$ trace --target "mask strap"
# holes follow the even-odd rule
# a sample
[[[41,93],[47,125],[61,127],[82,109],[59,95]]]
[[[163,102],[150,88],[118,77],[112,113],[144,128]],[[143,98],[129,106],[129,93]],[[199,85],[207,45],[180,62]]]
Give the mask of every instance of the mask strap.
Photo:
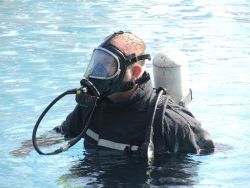
[[[129,55],[127,58],[127,61],[129,65],[130,65],[136,62],[148,59],[149,60],[151,60],[151,58],[150,54],[145,54],[137,56],[135,54],[131,54],[133,55]]]
[[[125,82],[125,84],[123,88],[123,91],[129,90],[133,88],[135,85],[135,84],[139,84],[139,85],[144,83],[150,80],[150,74],[146,72],[144,72],[142,76],[138,79],[135,81],[133,81]]]
[[[99,46],[103,46],[110,45],[110,42],[115,36],[120,35],[126,33],[132,33],[130,32],[119,31],[117,32],[116,32],[108,36],[107,39]]]

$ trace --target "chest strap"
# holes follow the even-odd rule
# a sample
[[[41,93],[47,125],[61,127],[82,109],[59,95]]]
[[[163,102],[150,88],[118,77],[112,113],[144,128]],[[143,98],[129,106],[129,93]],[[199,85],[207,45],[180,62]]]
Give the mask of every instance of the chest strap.
[[[99,134],[96,133],[90,129],[89,128],[86,132],[86,136],[87,135],[94,140],[97,141],[97,145],[100,146],[106,147],[109,148],[118,150],[123,151],[125,151],[127,148],[132,151],[137,151],[139,147],[135,145],[124,144],[122,143],[115,142],[108,140],[100,138]]]

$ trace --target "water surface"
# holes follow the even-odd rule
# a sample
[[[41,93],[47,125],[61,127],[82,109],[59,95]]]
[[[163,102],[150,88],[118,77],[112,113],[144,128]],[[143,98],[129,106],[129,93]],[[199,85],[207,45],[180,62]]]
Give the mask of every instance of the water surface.
[[[46,1],[32,0],[0,0],[0,135],[1,139],[0,146],[1,153],[0,160],[0,187],[84,187],[139,187],[162,186],[223,187],[250,187],[250,164],[249,160],[250,154],[249,144],[250,140],[250,75],[250,1],[246,0],[194,1],[196,0],[152,1],[139,0],[135,1],[105,0],[96,2],[85,0],[50,0]],[[77,87],[88,62],[93,48],[97,46],[105,36],[119,30],[125,30],[134,32],[143,38],[147,44],[147,50],[153,56],[167,46],[174,47],[183,51],[189,61],[189,81],[194,94],[194,98],[190,108],[197,118],[201,121],[204,128],[210,132],[218,147],[218,151],[210,155],[199,156],[195,155],[171,156],[159,159],[152,165],[147,165],[146,161],[117,156],[90,156],[84,153],[81,142],[63,154],[48,157],[39,155],[33,150],[29,155],[18,157],[14,156],[9,152],[21,146],[21,142],[31,138],[32,129],[39,115],[45,107],[52,99],[65,90]],[[73,108],[75,104],[73,97],[67,97],[50,115],[49,123],[51,127],[58,125]],[[148,71],[152,74],[152,62],[146,65]]]

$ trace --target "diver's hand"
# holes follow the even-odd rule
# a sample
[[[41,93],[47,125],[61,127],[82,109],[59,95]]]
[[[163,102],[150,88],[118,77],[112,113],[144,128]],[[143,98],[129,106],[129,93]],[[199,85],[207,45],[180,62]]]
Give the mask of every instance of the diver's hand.
[[[51,145],[59,143],[65,140],[63,135],[61,133],[54,129],[38,137],[36,141],[38,146],[51,146]],[[26,140],[21,143],[21,147],[10,152],[10,154],[17,157],[21,157],[26,156],[34,149],[33,146],[32,140],[30,139],[31,140]]]
[[[25,141],[24,141],[20,144],[22,144],[21,147],[10,152],[11,155],[18,157],[20,157],[28,155],[32,150],[33,149],[32,140],[27,140]]]

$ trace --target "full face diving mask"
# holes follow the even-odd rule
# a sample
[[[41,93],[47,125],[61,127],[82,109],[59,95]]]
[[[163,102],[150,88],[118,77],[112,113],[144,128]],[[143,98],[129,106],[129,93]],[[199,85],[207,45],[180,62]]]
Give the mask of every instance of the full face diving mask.
[[[135,81],[129,81],[127,82],[123,81],[126,71],[128,66],[142,60],[151,59],[149,54],[144,54],[137,56],[134,54],[127,56],[123,53],[116,47],[109,42],[116,36],[125,33],[121,31],[111,35],[108,39],[103,42],[98,48],[94,49],[92,56],[86,71],[84,75],[90,82],[92,82],[99,92],[101,96],[107,96],[117,92],[121,92],[129,90],[133,88],[135,84],[140,83],[146,82],[149,78],[149,76],[142,78],[138,79]]]

